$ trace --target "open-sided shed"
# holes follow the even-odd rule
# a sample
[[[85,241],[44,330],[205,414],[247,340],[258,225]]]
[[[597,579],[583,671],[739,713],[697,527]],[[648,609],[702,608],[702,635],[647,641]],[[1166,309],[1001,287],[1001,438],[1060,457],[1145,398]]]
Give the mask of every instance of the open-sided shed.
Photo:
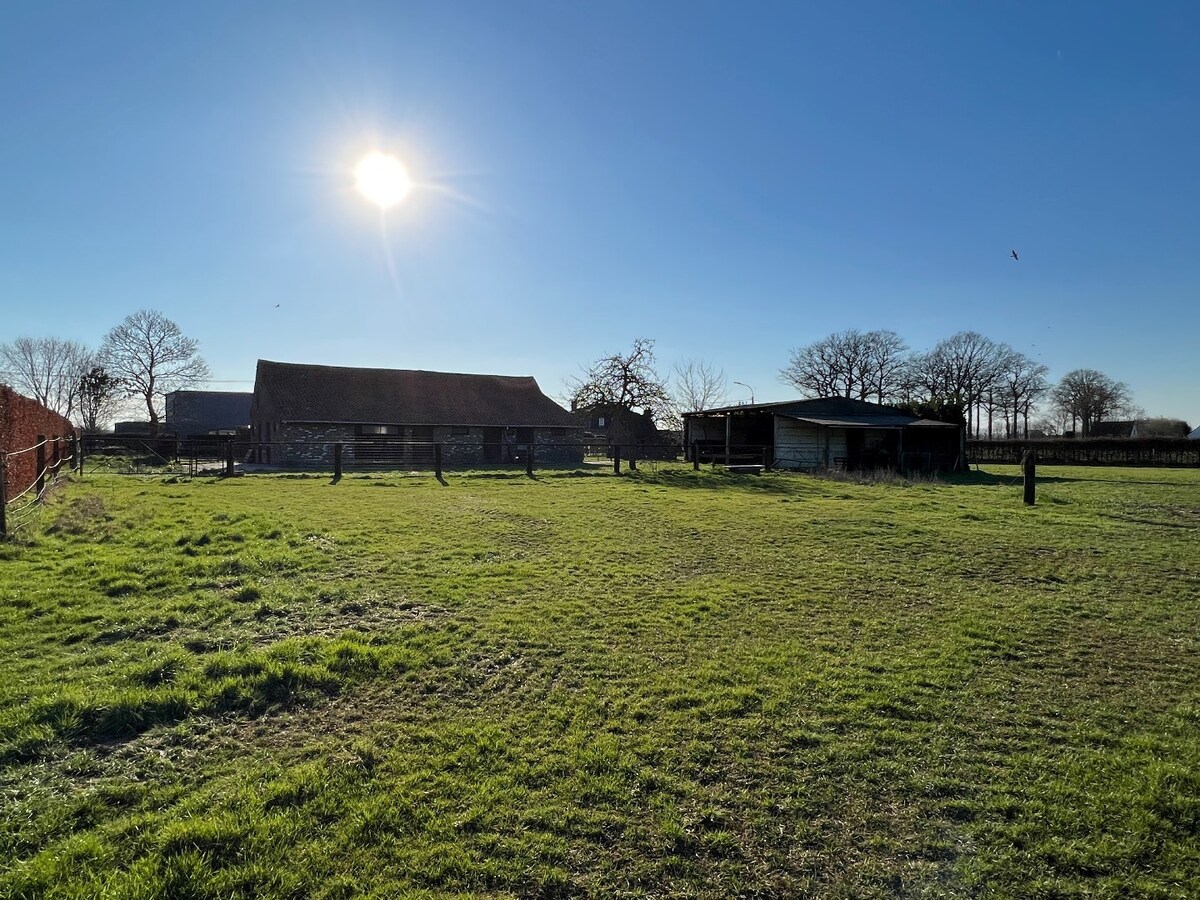
[[[775,467],[800,470],[889,468],[904,471],[947,471],[965,466],[964,429],[959,425],[919,418],[894,408],[846,398],[826,398],[758,404],[748,404],[684,413],[684,439],[690,455],[720,462],[763,462]]]

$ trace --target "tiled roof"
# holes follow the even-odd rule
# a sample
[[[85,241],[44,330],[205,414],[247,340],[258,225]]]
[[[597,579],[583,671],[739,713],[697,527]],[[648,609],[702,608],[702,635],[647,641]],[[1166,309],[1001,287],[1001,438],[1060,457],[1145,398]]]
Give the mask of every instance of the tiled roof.
[[[425,371],[340,367],[297,364],[258,360],[255,387],[255,406],[274,409],[284,422],[537,427],[580,427],[579,420],[542,393],[534,377],[464,374]]]

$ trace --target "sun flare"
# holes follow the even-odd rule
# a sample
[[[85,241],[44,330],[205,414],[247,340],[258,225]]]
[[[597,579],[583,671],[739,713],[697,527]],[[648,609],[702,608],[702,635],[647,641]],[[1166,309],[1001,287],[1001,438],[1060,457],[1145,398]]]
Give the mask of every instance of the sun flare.
[[[409,193],[412,187],[411,179],[401,162],[393,156],[379,152],[373,152],[358,163],[355,172],[357,188],[363,196],[383,209],[388,208],[402,201]]]

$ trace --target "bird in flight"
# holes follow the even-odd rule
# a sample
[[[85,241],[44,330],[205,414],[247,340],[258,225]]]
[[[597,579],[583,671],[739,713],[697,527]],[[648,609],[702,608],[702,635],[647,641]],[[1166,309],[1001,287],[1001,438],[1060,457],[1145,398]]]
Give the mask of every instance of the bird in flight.
[[[1018,260],[1019,262],[1019,256],[1016,250],[1014,249],[1012,250],[1011,251],[1011,256],[1014,260]]]

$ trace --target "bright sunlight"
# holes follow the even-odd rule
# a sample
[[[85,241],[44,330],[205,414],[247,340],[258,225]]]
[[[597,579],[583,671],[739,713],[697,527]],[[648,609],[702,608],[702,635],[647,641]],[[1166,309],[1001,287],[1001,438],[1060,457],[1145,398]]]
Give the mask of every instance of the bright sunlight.
[[[412,183],[407,172],[401,162],[393,156],[375,151],[363,159],[356,168],[355,172],[358,190],[369,200],[384,209],[388,208],[402,201],[411,190]]]

